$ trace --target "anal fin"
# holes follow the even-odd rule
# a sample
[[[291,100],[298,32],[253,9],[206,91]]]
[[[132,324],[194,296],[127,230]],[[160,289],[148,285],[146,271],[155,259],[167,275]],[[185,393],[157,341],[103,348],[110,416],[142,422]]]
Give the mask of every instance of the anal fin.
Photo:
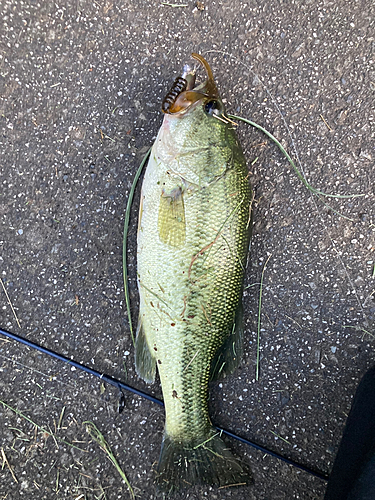
[[[243,351],[243,311],[242,300],[240,302],[236,312],[232,329],[222,345],[218,350],[213,360],[211,365],[210,380],[216,380],[224,377],[234,372],[234,370],[238,367]]]
[[[156,362],[149,348],[141,321],[139,319],[137,330],[135,345],[135,365],[137,374],[142,378],[145,382],[150,383],[154,382],[156,371]]]

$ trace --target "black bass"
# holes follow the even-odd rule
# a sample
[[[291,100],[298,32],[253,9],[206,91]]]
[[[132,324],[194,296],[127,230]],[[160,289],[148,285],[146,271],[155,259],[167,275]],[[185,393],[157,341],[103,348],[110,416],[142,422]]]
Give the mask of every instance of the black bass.
[[[157,366],[161,382],[166,413],[165,430],[157,472],[157,483],[169,492],[194,484],[215,484],[220,486],[251,483],[250,473],[232,454],[213,427],[208,412],[208,381],[233,372],[238,364],[242,346],[242,292],[250,235],[252,194],[245,160],[231,121],[227,118],[210,67],[201,55],[191,54],[205,69],[208,79],[202,84],[195,87],[195,72],[186,65],[182,78],[178,77],[163,103],[164,120],[151,152],[142,187],[138,233],[138,283],[140,298],[140,311],[136,342],[136,367],[138,375],[149,383],[154,381]]]

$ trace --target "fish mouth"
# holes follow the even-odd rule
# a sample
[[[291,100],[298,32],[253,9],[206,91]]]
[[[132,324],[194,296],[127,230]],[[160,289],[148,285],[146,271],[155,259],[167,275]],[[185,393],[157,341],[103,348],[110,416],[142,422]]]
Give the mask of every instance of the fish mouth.
[[[162,105],[162,109],[163,113],[168,114],[179,115],[183,114],[195,104],[202,100],[219,99],[219,94],[213,76],[212,70],[204,57],[196,53],[192,53],[192,57],[199,62],[206,72],[207,76],[206,81],[196,86],[196,70],[191,68],[189,65],[185,65],[182,76],[178,77],[164,99]]]

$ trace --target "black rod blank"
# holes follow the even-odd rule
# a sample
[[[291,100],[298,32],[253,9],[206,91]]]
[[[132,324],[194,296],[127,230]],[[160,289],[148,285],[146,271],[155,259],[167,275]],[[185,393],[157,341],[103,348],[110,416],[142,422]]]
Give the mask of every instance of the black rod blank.
[[[58,360],[66,363],[78,369],[94,376],[111,385],[116,387],[120,390],[123,389],[159,405],[164,406],[162,401],[142,391],[132,387],[110,376],[99,372],[73,360],[28,340],[15,334],[6,331],[0,328],[0,334],[54,358]],[[218,431],[258,450],[308,473],[322,480],[327,481],[329,477],[324,473],[310,468],[298,463],[260,445],[247,439],[241,437],[231,432],[216,426]]]

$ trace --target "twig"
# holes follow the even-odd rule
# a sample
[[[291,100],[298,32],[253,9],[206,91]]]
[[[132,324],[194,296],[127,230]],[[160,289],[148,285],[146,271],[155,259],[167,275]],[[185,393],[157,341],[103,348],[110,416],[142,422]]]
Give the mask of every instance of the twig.
[[[57,436],[54,436],[52,432],[40,426],[33,421],[28,417],[18,410],[19,409],[14,408],[6,403],[4,401],[0,400],[0,404],[1,404],[9,409],[33,425],[38,428],[38,430],[50,436],[71,447],[84,452],[87,452],[87,450],[82,449]]]
[[[66,407],[64,406],[61,412],[57,428],[59,431],[61,428],[62,420],[64,415],[65,409]]]
[[[364,328],[357,325],[343,325],[343,328],[353,328],[355,330],[364,332],[364,336],[363,334],[362,339],[363,340],[365,333],[373,338],[375,338],[375,335],[364,329]]]
[[[189,362],[184,368],[182,372],[182,373],[189,367],[196,357],[200,351],[199,349],[193,356],[192,358]]]
[[[3,460],[3,467],[5,462],[6,463],[13,478],[16,483],[18,483],[18,481],[10,465],[6,456],[3,448],[1,448],[1,453]]]
[[[261,284],[259,283],[254,283],[249,285],[245,287],[244,286],[244,290],[246,290],[254,286],[259,285]]]
[[[291,443],[286,439],[274,432],[275,431],[270,430],[270,432],[276,436],[278,438],[288,444],[291,445]]]
[[[232,484],[221,486],[217,489],[221,490],[220,489],[230,488],[234,487],[243,486],[247,485],[247,483],[234,483]]]
[[[302,327],[296,320],[289,316],[285,314],[285,317],[289,319],[295,323],[296,323],[299,328],[303,328]]]
[[[86,421],[82,423],[87,425],[87,430],[91,437],[98,443],[100,447],[106,454],[109,459],[115,467],[126,484],[129,490],[132,499],[136,499],[135,498],[134,492],[125,474],[118,463],[103,435],[92,421]]]
[[[0,277],[0,281],[2,285],[3,289],[7,299],[12,311],[17,323],[19,328],[21,328],[21,326],[19,320],[11,302],[8,294],[5,287],[2,279]]]
[[[273,254],[270,254],[267,259],[264,265],[261,276],[260,287],[259,301],[258,310],[258,315],[257,336],[257,351],[256,372],[256,381],[260,380],[259,379],[259,369],[260,347],[260,337],[261,315],[261,309],[262,295],[263,283],[264,273],[267,265],[272,255]]]
[[[161,5],[169,6],[173,8],[180,7],[188,7],[188,4],[174,4],[166,2],[161,2]]]
[[[331,131],[333,130],[327,122],[322,115],[321,113],[320,116],[320,117],[329,130]]]

